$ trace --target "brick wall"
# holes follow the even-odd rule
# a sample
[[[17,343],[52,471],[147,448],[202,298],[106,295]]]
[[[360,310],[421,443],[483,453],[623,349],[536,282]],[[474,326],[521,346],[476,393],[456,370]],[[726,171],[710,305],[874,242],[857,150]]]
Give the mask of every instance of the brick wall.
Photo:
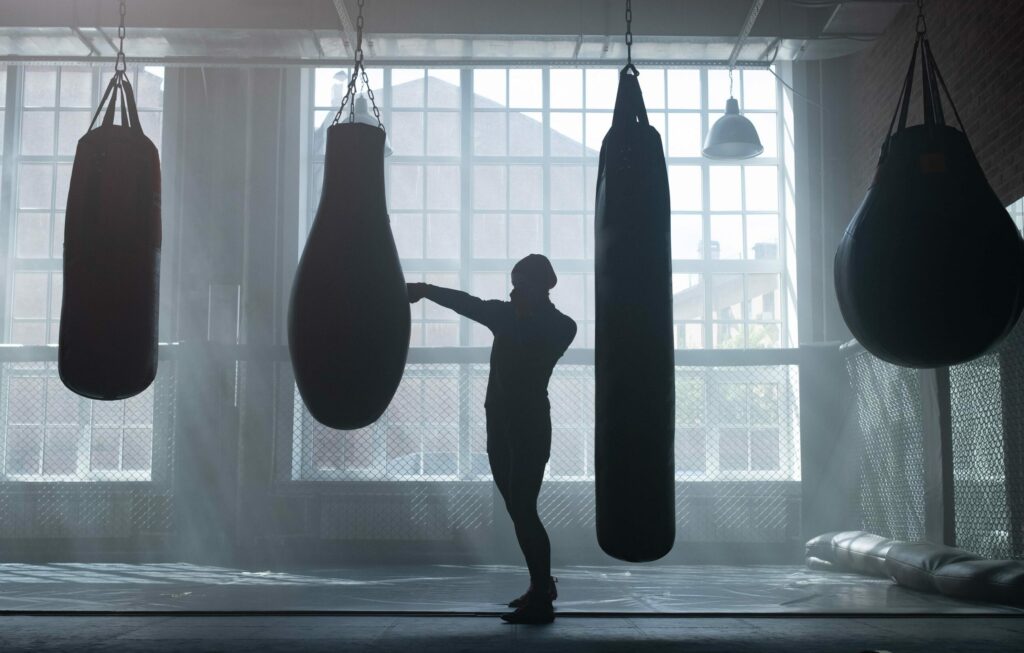
[[[973,148],[994,190],[1006,206],[1024,195],[1024,21],[1024,0],[925,0],[928,33],[934,55],[962,119]],[[880,147],[896,104],[913,45],[917,7],[909,3],[899,14],[882,37],[869,49],[855,56],[852,62],[851,92],[850,185],[850,215],[861,200],[874,171]],[[920,72],[917,68],[910,124],[921,122]],[[956,120],[947,110],[947,123]]]

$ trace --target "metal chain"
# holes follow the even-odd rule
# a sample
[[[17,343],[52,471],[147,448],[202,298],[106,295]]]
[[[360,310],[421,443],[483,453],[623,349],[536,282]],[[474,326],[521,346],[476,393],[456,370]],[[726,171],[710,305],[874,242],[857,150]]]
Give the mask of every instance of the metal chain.
[[[126,34],[126,25],[125,21],[126,11],[126,0],[121,0],[119,9],[120,15],[120,21],[118,29],[119,46],[115,63],[115,73],[124,73],[126,70],[126,60],[123,46]]]
[[[366,89],[367,96],[370,101],[374,115],[380,129],[384,130],[380,115],[380,111],[375,102],[375,97],[370,84],[364,62],[364,55],[362,47],[364,24],[363,10],[366,0],[358,0],[358,14],[356,24],[356,43],[353,70],[348,83],[347,90],[332,124],[339,124],[347,105],[349,109],[349,122],[355,122],[355,99],[357,83],[361,79]]]
[[[633,42],[633,37],[631,29],[632,13],[631,0],[626,0],[626,8],[625,13],[626,25],[625,42],[627,46],[627,64],[632,66],[631,49]]]
[[[925,35],[927,28],[924,13],[924,0],[917,0],[917,5],[918,11],[916,25],[916,31],[918,35]]]

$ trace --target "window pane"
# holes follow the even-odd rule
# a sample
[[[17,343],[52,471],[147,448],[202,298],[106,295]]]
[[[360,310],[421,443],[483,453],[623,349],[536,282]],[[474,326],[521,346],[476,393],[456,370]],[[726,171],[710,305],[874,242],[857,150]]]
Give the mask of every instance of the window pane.
[[[543,90],[542,71],[537,69],[513,69],[508,71],[509,79],[509,107],[540,109],[543,104]]]
[[[669,69],[667,75],[668,107],[675,109],[701,109],[701,94],[700,71],[691,69]]]
[[[473,207],[479,209],[506,209],[506,168],[502,166],[475,166],[473,180],[474,187],[473,194]]]
[[[94,76],[90,70],[63,70],[60,77],[60,105],[65,108],[72,107],[87,108],[93,105],[92,93]]]
[[[519,214],[509,216],[509,247],[508,256],[512,259],[519,259],[531,253],[540,253],[543,248],[542,219],[540,215],[532,214],[526,215]]]
[[[702,246],[702,216],[694,214],[673,214],[671,223],[672,253],[673,259],[699,259],[703,257]]]
[[[507,116],[504,112],[475,112],[474,117],[474,153],[479,156],[504,156],[507,152],[506,126]]]
[[[150,471],[152,462],[152,445],[153,437],[152,428],[126,428],[123,433],[122,471]]]
[[[46,429],[42,471],[43,475],[68,475],[76,472],[78,459],[78,443],[79,427],[63,427],[50,427]]]
[[[713,319],[718,320],[743,320],[742,308],[744,292],[743,283],[743,276],[738,274],[717,274],[710,276],[711,280]]]
[[[398,213],[391,215],[391,223],[397,249],[400,257],[408,259],[417,259],[423,257],[422,215],[413,213]]]
[[[552,210],[578,210],[584,207],[583,183],[583,169],[579,166],[552,166],[550,170],[551,206]]]
[[[618,84],[618,71],[614,69],[586,69],[586,109],[610,109],[614,108]]]
[[[150,111],[140,112],[140,124],[145,134],[154,144],[158,151],[162,149],[162,113]],[[88,125],[87,122],[82,124]]]
[[[612,113],[606,112],[588,112],[586,115],[586,139],[587,156],[598,156],[605,136],[611,127],[612,119]]]
[[[543,152],[543,117],[541,113],[509,113],[509,154],[513,156],[541,156]]]
[[[473,78],[473,90],[476,107],[506,107],[506,71],[498,69],[479,69],[474,71]]]
[[[745,113],[745,117],[749,119],[754,126],[764,149],[762,157],[778,157],[776,113]]]
[[[758,429],[751,431],[750,438],[751,470],[764,471],[778,470],[780,466],[780,452],[779,433],[778,429]]]
[[[387,187],[391,196],[390,203],[393,209],[415,209],[423,207],[423,171],[421,166],[392,164],[390,168],[390,179]]]
[[[712,111],[721,111],[725,108],[727,99],[730,97],[729,88],[729,72],[724,69],[711,69],[707,71],[708,81],[708,108]],[[740,76],[734,72],[734,80],[733,97],[740,98]],[[712,120],[709,124],[713,124]]]
[[[742,74],[743,78],[743,104],[745,109],[776,109],[777,80],[768,70],[743,70]]]
[[[709,170],[710,180],[710,210],[717,211],[741,210],[741,199],[742,191],[740,180],[740,166],[711,166]]]
[[[478,214],[474,216],[473,233],[473,255],[477,258],[506,258],[505,236],[506,232],[506,216],[502,214]]]
[[[455,259],[459,257],[460,233],[459,215],[454,213],[446,213],[442,214],[430,214],[427,218],[427,246],[426,257],[431,258]]]
[[[732,428],[721,428],[719,432],[719,465],[722,470],[729,471],[739,471],[748,469],[747,433],[746,429]]]
[[[670,165],[668,169],[672,211],[700,211],[702,207],[702,174],[700,166],[686,166]]]
[[[584,257],[584,245],[583,218],[579,215],[562,215],[556,214],[551,216],[551,234],[550,238],[551,258],[580,259]]]
[[[6,446],[6,474],[38,474],[40,470],[42,450],[42,427],[9,426],[7,430]]]
[[[54,202],[54,208],[58,210],[63,210],[66,208],[72,170],[72,163],[58,163],[56,167],[56,182]]]
[[[550,108],[583,108],[583,71],[570,69],[551,69],[549,73],[550,83]]]
[[[424,103],[425,72],[421,69],[394,69],[392,73],[392,102],[395,107],[422,107]]]
[[[136,87],[136,97],[139,108],[148,109],[161,109],[163,105],[163,84],[165,73],[165,68],[158,66],[146,66],[143,71],[139,71]]]
[[[769,260],[778,258],[779,228],[779,217],[774,214],[747,214],[747,259]]]
[[[701,155],[702,144],[700,115],[693,113],[673,113],[668,116],[668,155],[674,157],[697,157]]]
[[[49,111],[31,111],[22,114],[21,149],[23,154],[36,156],[41,155],[52,156],[54,152],[54,143],[55,139],[54,128],[54,113]]]
[[[705,302],[704,287],[701,281],[701,276],[697,274],[672,274],[673,312],[674,319],[678,321],[703,319],[704,315]]]
[[[87,112],[65,112],[60,113],[58,130],[59,137],[57,154],[61,156],[73,156],[76,152],[78,140],[87,132],[91,115]]]
[[[55,103],[57,74],[55,70],[42,70],[26,69],[24,76],[24,107],[53,107]]]
[[[748,274],[747,279],[748,320],[775,321],[779,319],[778,297],[780,280],[778,274]]]
[[[391,119],[391,128],[389,133],[394,154],[401,156],[413,156],[422,155],[424,151],[424,128],[423,124],[424,114],[420,112],[400,111],[393,111]]]
[[[459,114],[452,112],[429,112],[427,116],[427,154],[431,156],[458,156],[460,148],[460,133]]]
[[[710,251],[712,259],[734,260],[743,258],[743,227],[742,216],[731,214],[727,215],[711,215]]]
[[[121,428],[92,428],[91,457],[90,466],[93,471],[114,471],[119,469],[121,438]]]
[[[568,156],[575,157],[583,156],[583,116],[579,113],[556,112],[550,114],[551,136],[551,156],[564,157]]]
[[[50,240],[50,213],[19,213],[17,219],[15,254],[19,258],[44,258],[49,256]]]
[[[509,167],[509,181],[510,185],[509,192],[510,208],[516,210],[540,210],[543,205],[543,168],[539,166],[530,166],[514,165]]]
[[[14,318],[18,319],[35,318],[47,318],[47,297],[49,278],[46,272],[19,272],[14,273],[14,295],[12,305]]]
[[[662,69],[644,67],[643,75],[638,78],[642,93],[645,105],[648,110],[665,108],[665,71]]]
[[[427,167],[427,208],[437,210],[459,210],[461,194],[460,188],[461,182],[459,166],[450,165],[432,165]]]
[[[748,166],[744,168],[745,174],[746,204],[747,210],[766,211],[775,211],[779,210],[778,201],[778,183],[777,168],[773,166]]]
[[[434,108],[459,108],[461,100],[461,78],[459,69],[429,69],[427,78],[428,106]]]

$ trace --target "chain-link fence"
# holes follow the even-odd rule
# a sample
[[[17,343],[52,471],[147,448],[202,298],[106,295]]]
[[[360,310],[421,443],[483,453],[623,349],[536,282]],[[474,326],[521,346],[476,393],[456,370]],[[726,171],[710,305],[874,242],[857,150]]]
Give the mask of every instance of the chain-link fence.
[[[74,394],[61,384],[55,362],[4,362],[0,368],[0,441],[2,456],[0,484],[0,531],[7,537],[121,537],[140,532],[161,532],[169,529],[172,516],[170,485],[174,400],[174,362],[162,360],[156,382],[136,397],[114,402],[93,401]]]
[[[860,475],[862,526],[865,530],[888,537],[909,540],[924,539],[925,489],[923,461],[923,421],[920,380],[917,371],[893,365],[861,351],[847,357],[847,366],[857,403],[859,424],[863,442]]]
[[[375,425],[355,431],[336,431],[314,421],[295,392],[290,480],[364,482],[364,490],[347,486],[346,497],[331,498],[329,514],[321,515],[322,536],[356,539],[432,539],[448,537],[451,532],[490,526],[494,507],[486,449],[486,426],[483,406],[488,366],[474,363],[416,364],[410,364],[389,409]],[[695,541],[783,541],[798,531],[800,463],[796,365],[677,367],[676,454],[677,498],[680,539]],[[592,527],[594,519],[593,492],[594,375],[592,365],[562,364],[556,368],[549,386],[552,421],[552,448],[539,508],[548,527]]]

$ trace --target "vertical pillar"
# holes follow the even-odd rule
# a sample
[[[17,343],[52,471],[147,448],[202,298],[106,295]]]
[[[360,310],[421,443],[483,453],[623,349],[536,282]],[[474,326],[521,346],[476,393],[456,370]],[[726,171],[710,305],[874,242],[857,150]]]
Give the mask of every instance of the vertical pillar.
[[[949,368],[941,368],[919,370],[923,423],[923,448],[925,499],[925,534],[928,541],[938,544],[955,545],[955,533],[952,446],[952,427],[950,403],[950,383]]]

